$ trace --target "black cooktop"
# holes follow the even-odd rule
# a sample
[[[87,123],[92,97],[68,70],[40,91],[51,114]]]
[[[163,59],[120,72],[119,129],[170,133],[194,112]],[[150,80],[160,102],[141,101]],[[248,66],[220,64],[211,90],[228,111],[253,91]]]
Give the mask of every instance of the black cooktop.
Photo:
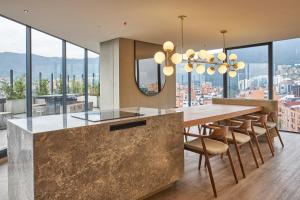
[[[84,120],[87,120],[92,122],[96,122],[109,120],[125,118],[140,116],[143,114],[131,112],[126,112],[117,110],[113,110],[111,111],[93,111],[82,113],[75,113],[71,115],[72,117]]]

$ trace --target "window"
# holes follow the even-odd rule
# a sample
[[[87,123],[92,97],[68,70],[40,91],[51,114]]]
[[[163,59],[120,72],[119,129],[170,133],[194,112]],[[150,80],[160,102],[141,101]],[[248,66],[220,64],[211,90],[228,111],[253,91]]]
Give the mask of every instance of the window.
[[[88,98],[89,106],[92,106],[94,110],[98,108],[99,110],[100,98],[100,79],[99,81],[100,74],[99,61],[100,63],[99,56],[99,55],[93,52],[89,51],[88,52]]]
[[[66,83],[67,81],[67,97],[66,101],[67,107],[67,112],[73,113],[74,112],[80,112],[84,111],[85,105],[85,100],[84,91],[85,87],[84,82],[84,49],[82,48],[69,43],[67,43],[66,46],[66,53],[67,61],[66,59],[67,67],[67,78]]]
[[[213,75],[207,75],[207,73],[202,74],[198,74],[195,70],[195,64],[194,69],[191,73],[190,78],[188,73],[184,69],[185,63],[181,63],[176,66],[176,107],[181,107],[194,106],[212,103],[212,98],[223,98],[223,76],[217,72]],[[217,56],[218,53],[222,51],[222,49],[216,49],[208,51],[208,52]],[[189,81],[191,84],[191,89],[189,86]],[[190,101],[189,99],[190,96]]]
[[[188,74],[184,69],[184,64],[180,64],[176,65],[176,107],[187,107],[188,105]]]
[[[233,49],[227,51],[227,56],[234,52],[238,56],[238,60],[244,61],[246,65],[243,70],[238,70],[237,77],[233,78],[228,77],[228,97],[233,98],[237,98],[260,99],[268,99],[268,45],[264,45],[260,46],[248,47],[243,48]]]
[[[198,74],[194,69],[191,75],[192,76],[191,83],[191,106],[195,106],[199,105],[210,104],[212,103],[212,98],[222,98],[223,96],[223,75],[221,74],[216,70],[215,74],[209,76],[206,72],[202,74]],[[218,53],[222,52],[222,49],[218,49],[209,51],[208,52],[212,54],[213,54],[216,58]],[[206,68],[208,67],[207,65]]]
[[[62,42],[61,40],[36,30],[32,30],[32,97],[33,95],[32,115],[36,116],[62,113]]]
[[[298,132],[296,116],[298,116],[298,121],[300,118],[300,38],[296,39],[292,39],[288,40],[277,41],[273,43],[273,70],[274,72],[273,83],[274,99],[279,101],[279,126],[282,130]]]
[[[14,22],[10,20],[0,17],[0,112],[4,112],[5,111],[10,113],[5,114],[7,118],[13,117],[16,118],[20,118],[26,116],[25,112],[26,108],[26,103],[25,99],[26,89],[25,77],[26,73],[26,27],[20,24]],[[0,150],[7,147],[6,130],[0,130]],[[2,121],[0,124],[0,129],[6,129],[6,124]],[[5,113],[1,113],[3,115]]]
[[[63,97],[62,93],[63,83],[63,72],[62,68],[63,58],[62,45],[64,44],[62,40],[36,30],[0,16],[0,113],[3,118],[22,118],[27,116],[31,116],[31,112],[26,113],[26,100],[30,102],[26,96],[26,92],[32,93],[32,105],[27,105],[28,107],[32,107],[32,115],[36,116],[63,113],[62,105]],[[87,91],[89,95],[89,102],[92,102],[90,109],[99,107],[99,103],[98,99],[100,94],[99,87],[100,82],[99,77],[99,55],[89,51],[87,61],[84,55],[87,50],[71,44],[67,42],[66,46],[67,80],[67,96],[66,100],[67,104],[67,112],[80,112],[85,110],[85,95]],[[4,153],[7,146],[6,122],[0,121],[0,151]],[[28,66],[32,71],[32,91],[29,91],[30,87],[26,87],[26,55],[32,57],[32,65]],[[84,83],[84,68],[85,60],[89,66],[88,82],[89,84],[88,90],[85,90]],[[30,50],[26,51],[26,38],[31,36],[31,56]],[[26,29],[31,30],[31,35],[26,33]]]

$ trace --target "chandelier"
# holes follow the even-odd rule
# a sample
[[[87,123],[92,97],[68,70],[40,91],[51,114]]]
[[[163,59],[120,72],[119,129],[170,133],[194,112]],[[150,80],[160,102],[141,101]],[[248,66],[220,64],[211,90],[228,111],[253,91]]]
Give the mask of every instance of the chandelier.
[[[163,68],[163,72],[166,76],[170,76],[174,73],[174,69],[173,66],[182,62],[182,55],[179,54],[174,52],[174,44],[170,41],[166,41],[163,45],[163,52],[161,51],[156,52],[154,56],[154,60],[159,64],[161,64],[165,62],[165,66]]]
[[[185,52],[187,64],[184,67],[185,71],[188,72],[193,72],[193,68],[194,64],[196,66],[195,71],[200,74],[202,74],[206,71],[208,75],[213,75],[216,71],[217,69],[220,74],[224,74],[227,72],[230,77],[234,78],[237,74],[237,70],[244,69],[245,65],[246,64],[242,61],[237,61],[237,55],[233,53],[229,55],[228,63],[227,61],[226,63],[227,54],[226,56],[225,49],[225,36],[226,30],[222,30],[220,31],[223,36],[223,52],[222,52],[217,55],[217,58],[212,54],[205,50],[200,50],[199,52],[195,52],[193,49],[189,49]],[[205,65],[208,65],[207,70],[205,66]]]
[[[233,78],[237,75],[238,70],[244,69],[245,65],[244,61],[237,61],[237,55],[233,53],[229,55],[228,62],[226,62],[227,56],[225,52],[225,35],[227,32],[225,29],[220,31],[223,37],[223,52],[219,53],[216,59],[214,55],[203,49],[197,52],[192,49],[188,49],[183,55],[183,43],[184,39],[183,30],[183,21],[186,16],[182,15],[178,17],[181,21],[181,54],[177,53],[174,53],[174,44],[170,41],[168,41],[163,44],[163,48],[164,52],[160,51],[155,54],[154,58],[157,63],[161,64],[165,61],[165,66],[163,69],[163,73],[167,76],[174,74],[174,70],[173,66],[182,62],[187,63],[183,66],[186,72],[192,72],[195,65],[195,70],[198,74],[202,74],[206,72],[210,75],[214,75],[217,69],[220,74],[224,74],[227,72],[230,77]],[[205,68],[207,64],[207,69]]]

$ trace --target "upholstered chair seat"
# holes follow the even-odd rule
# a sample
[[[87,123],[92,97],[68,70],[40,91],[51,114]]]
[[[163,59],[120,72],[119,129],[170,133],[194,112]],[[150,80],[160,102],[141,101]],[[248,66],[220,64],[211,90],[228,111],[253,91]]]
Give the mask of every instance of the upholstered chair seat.
[[[271,129],[275,128],[277,124],[274,122],[269,121],[267,122],[266,123],[267,127],[270,129]]]
[[[251,138],[249,138],[251,137],[247,135],[242,133],[234,132],[234,135],[237,143],[242,144],[249,142]],[[231,131],[229,131],[226,136],[226,137],[229,142],[233,142],[233,136]]]
[[[212,155],[215,155],[225,153],[228,149],[228,145],[222,142],[215,140],[207,138],[204,138],[204,140],[207,152],[208,153]],[[191,141],[185,143],[185,147],[193,150],[202,152],[204,151],[203,146],[201,140],[201,138],[198,138]]]
[[[266,129],[262,127],[257,126],[253,126],[253,127],[255,134],[260,135],[262,135],[266,133]],[[246,129],[249,131],[247,132],[252,132],[252,129],[250,128]]]

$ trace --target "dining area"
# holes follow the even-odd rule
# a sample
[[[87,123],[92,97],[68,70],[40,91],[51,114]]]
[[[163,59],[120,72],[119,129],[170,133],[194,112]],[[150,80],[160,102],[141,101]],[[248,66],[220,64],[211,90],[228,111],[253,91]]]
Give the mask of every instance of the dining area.
[[[185,162],[185,172],[183,180],[180,180],[168,189],[149,198],[149,200],[162,199],[181,199],[185,198],[198,199],[195,197],[206,199],[229,199],[233,198],[250,199],[274,199],[270,195],[269,191],[263,192],[256,185],[261,185],[264,180],[257,180],[263,175],[268,179],[272,179],[272,187],[276,185],[273,179],[278,179],[276,172],[272,173],[274,166],[289,147],[285,148],[286,142],[291,143],[290,138],[286,138],[286,134],[282,136],[278,129],[275,119],[277,119],[277,101],[224,99],[213,99],[213,103],[208,105],[203,105],[195,107],[179,108],[175,110],[184,112],[184,117],[183,121],[184,127],[183,132],[184,140]],[[195,188],[199,188],[200,192],[196,192]],[[182,192],[181,187],[188,191]],[[189,190],[188,187],[195,187]]]

